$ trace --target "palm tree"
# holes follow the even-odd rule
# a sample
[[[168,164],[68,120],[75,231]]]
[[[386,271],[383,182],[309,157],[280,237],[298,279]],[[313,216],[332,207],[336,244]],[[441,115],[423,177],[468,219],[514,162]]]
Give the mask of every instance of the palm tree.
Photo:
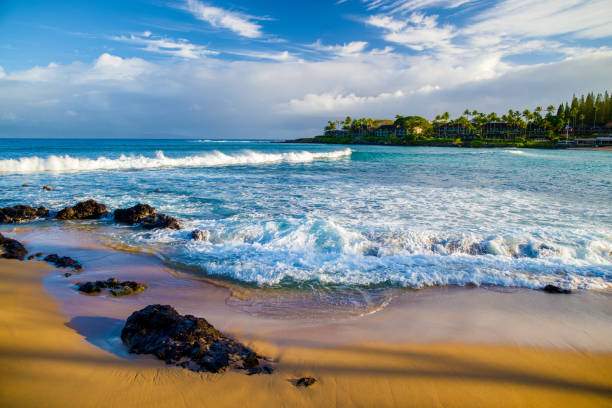
[[[525,124],[524,128],[525,132],[524,135],[526,136],[528,126],[532,117],[532,113],[527,109],[525,109],[522,114],[522,115],[525,119]]]
[[[575,107],[570,110],[570,117],[574,118],[573,119],[573,126],[575,129],[576,119],[577,114],[578,116],[578,111],[577,107]]]

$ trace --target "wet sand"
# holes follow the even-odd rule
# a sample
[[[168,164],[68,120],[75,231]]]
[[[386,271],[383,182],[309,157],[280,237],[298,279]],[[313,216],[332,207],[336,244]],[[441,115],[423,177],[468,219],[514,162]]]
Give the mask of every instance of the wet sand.
[[[290,406],[612,406],[612,304],[609,292],[581,292],[567,297],[520,289],[442,288],[403,293],[392,298],[384,309],[362,316],[350,312],[327,316],[290,313],[284,318],[266,313],[266,308],[253,307],[254,302],[243,301],[261,295],[246,288],[239,291],[230,285],[200,281],[168,267],[155,257],[115,251],[68,230],[60,244],[51,233],[20,231],[17,235],[32,249],[55,250],[80,259],[86,268],[83,274],[67,278],[44,262],[0,260],[0,406],[22,407],[97,406],[121,407],[192,406]],[[204,374],[168,366],[159,360],[127,354],[118,337],[125,318],[133,311],[151,303],[170,303],[183,313],[191,313],[207,318],[212,324],[273,359],[276,370],[273,374],[248,376],[242,373]],[[71,282],[112,277],[147,281],[151,285],[144,294],[118,299],[77,294]],[[308,389],[296,388],[290,381],[305,375],[315,376],[319,382]]]

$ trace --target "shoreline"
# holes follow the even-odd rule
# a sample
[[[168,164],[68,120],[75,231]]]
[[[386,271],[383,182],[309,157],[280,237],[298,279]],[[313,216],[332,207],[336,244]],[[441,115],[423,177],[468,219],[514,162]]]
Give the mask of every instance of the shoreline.
[[[313,138],[301,138],[293,140],[286,140],[278,143],[299,144],[320,144],[324,145],[355,146],[383,146],[406,147],[443,147],[456,148],[485,149],[489,148],[494,149],[506,149],[510,148],[523,149],[556,150],[577,150],[600,151],[612,151],[612,146],[590,147],[557,147],[553,145],[529,145],[517,146],[512,144],[494,145],[486,145],[472,146],[469,144],[465,145],[461,144],[434,142],[423,142],[401,143],[369,143],[361,141],[344,143],[338,142],[327,142]]]
[[[490,290],[479,288],[434,288],[396,297],[380,312],[357,318],[309,320],[296,318],[280,319],[253,314],[230,305],[231,289],[188,278],[166,267],[154,256],[120,252],[96,244],[95,239],[74,239],[67,230],[62,245],[66,254],[80,252],[86,270],[66,280],[61,271],[39,261],[0,260],[0,287],[7,288],[0,298],[0,389],[0,405],[20,407],[49,406],[180,406],[407,406],[510,406],[525,405],[552,406],[606,405],[612,403],[612,346],[606,318],[611,293],[578,293],[570,295],[553,295],[531,290]],[[172,302],[182,311],[206,318],[216,327],[274,360],[274,374],[247,376],[233,371],[222,374],[195,373],[149,357],[128,355],[117,336],[128,314],[145,304]],[[147,278],[153,284],[143,294],[121,298],[79,295],[70,285],[70,281],[107,277],[111,272],[121,278]],[[291,381],[302,376],[313,376],[319,382],[306,390],[294,387]],[[586,337],[551,342],[567,331],[578,333],[585,330]],[[545,332],[551,337],[546,342],[525,341],[541,337]],[[493,330],[499,341],[486,334]],[[596,320],[584,319],[594,313]],[[606,347],[597,351],[597,343]]]
[[[59,301],[64,314],[73,317],[85,314],[94,316],[104,309],[107,317],[124,319],[139,306],[157,303],[171,304],[184,312],[205,317],[222,331],[276,343],[289,343],[298,338],[329,345],[347,344],[356,339],[373,342],[452,343],[514,345],[591,351],[612,352],[612,326],[606,326],[606,313],[612,301],[612,289],[575,290],[571,295],[549,294],[541,290],[517,287],[491,286],[436,286],[417,289],[390,287],[378,292],[363,293],[366,298],[379,297],[369,305],[347,306],[344,301],[330,304],[340,294],[300,289],[260,288],[213,278],[177,268],[154,253],[109,245],[104,236],[81,226],[49,226],[14,230],[16,237],[34,252],[55,253],[71,256],[84,264],[84,271],[66,278],[62,273],[51,273],[43,279],[46,291]],[[75,291],[76,282],[111,279],[141,281],[150,287],[139,295],[118,298],[103,296],[86,296]],[[321,343],[320,333],[309,333],[312,328],[335,332]],[[571,326],[582,327],[577,331],[566,331]],[[496,321],[506,321],[508,325],[495,325]]]

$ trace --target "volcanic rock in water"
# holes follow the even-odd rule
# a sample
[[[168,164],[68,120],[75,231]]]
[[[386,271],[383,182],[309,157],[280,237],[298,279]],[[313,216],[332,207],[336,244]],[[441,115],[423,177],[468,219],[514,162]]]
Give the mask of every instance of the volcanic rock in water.
[[[239,342],[224,335],[203,319],[190,315],[180,315],[175,309],[168,305],[149,305],[143,309],[135,312],[128,318],[121,334],[122,341],[129,349],[130,353],[145,354],[152,354],[163,360],[168,364],[176,364],[195,371],[221,372],[231,368],[236,369],[247,370],[250,374],[261,373],[269,373],[273,370],[267,365],[261,366],[266,359]]]
[[[98,203],[92,199],[80,203],[79,203],[72,207],[66,207],[57,214],[56,218],[62,220],[69,220],[92,219],[99,219],[110,211],[108,209],[104,204]]]
[[[210,231],[204,230],[196,229],[191,232],[191,239],[197,241],[207,241],[209,240],[211,235]]]
[[[24,260],[25,256],[27,255],[27,251],[23,245],[18,241],[14,239],[4,237],[1,233],[0,235],[0,258],[13,259]]]
[[[72,268],[76,271],[81,271],[83,268],[81,263],[67,256],[60,257],[59,255],[55,254],[51,254],[46,256],[43,260],[54,265],[59,268]]]
[[[542,290],[548,293],[555,294],[571,294],[571,290],[562,288],[550,284],[545,286]]]
[[[173,217],[161,213],[157,213],[157,210],[149,205],[140,203],[132,207],[124,209],[116,209],[114,215],[116,221],[125,223],[132,225],[140,223],[143,228],[148,229],[164,228],[177,229],[181,229],[180,223]]]
[[[49,211],[43,206],[37,208],[24,205],[16,205],[18,206],[10,207],[0,208],[0,224],[15,223],[19,223],[36,219],[40,217],[44,217],[49,215]]]
[[[146,218],[152,215],[156,214],[156,209],[146,204],[140,204],[140,203],[132,207],[124,209],[119,209],[115,210],[114,215],[116,221],[124,223],[131,225],[142,222]]]
[[[181,226],[177,219],[174,218],[165,214],[159,213],[150,216],[144,219],[141,224],[143,228],[148,229],[166,228],[175,229],[181,229]]]
[[[110,294],[116,297],[129,295],[142,292],[146,289],[146,285],[133,281],[125,281],[121,282],[114,278],[110,278],[105,281],[86,282],[77,284],[77,290],[84,293],[91,294],[99,294],[104,289],[109,289]]]
[[[302,377],[295,381],[295,386],[298,387],[308,387],[316,383],[316,379],[312,377]]]

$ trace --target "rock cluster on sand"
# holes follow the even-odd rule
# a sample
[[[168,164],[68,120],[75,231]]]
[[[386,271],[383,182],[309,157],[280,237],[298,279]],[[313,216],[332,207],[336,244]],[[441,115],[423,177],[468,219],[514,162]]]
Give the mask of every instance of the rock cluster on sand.
[[[169,364],[176,364],[195,371],[221,372],[231,368],[245,370],[251,374],[258,373],[271,373],[272,369],[267,365],[261,365],[266,360],[239,342],[222,334],[204,319],[195,317],[191,315],[180,315],[175,309],[168,305],[150,305],[141,310],[134,312],[127,320],[121,334],[121,339],[131,353],[144,354],[152,354],[165,361]]]
[[[0,258],[13,259],[24,260],[25,256],[27,255],[27,251],[23,245],[19,241],[9,238],[7,238],[0,234]]]
[[[571,294],[571,290],[567,289],[561,288],[557,286],[549,284],[542,288],[542,290],[548,293],[555,294]]]
[[[143,228],[148,229],[164,228],[177,229],[181,229],[181,225],[175,218],[162,213],[157,213],[157,210],[149,205],[145,204],[138,204],[132,207],[124,209],[118,209],[114,211],[115,221],[132,225],[140,223]]]
[[[133,281],[119,281],[115,278],[110,278],[105,281],[86,282],[77,284],[77,290],[84,293],[91,294],[99,294],[104,289],[109,289],[110,294],[113,296],[124,296],[142,292],[146,289],[146,285]]]
[[[108,209],[104,204],[98,203],[92,199],[80,203],[79,203],[72,207],[66,207],[57,214],[56,218],[62,220],[70,220],[93,219],[99,219],[110,211]]]
[[[46,256],[43,260],[54,265],[59,268],[71,268],[77,271],[81,271],[83,268],[81,263],[67,256],[60,257],[59,255],[55,254],[51,254]]]
[[[15,223],[19,223],[39,218],[40,217],[44,217],[49,215],[49,211],[44,207],[39,207],[37,208],[24,205],[16,205],[18,206],[10,207],[0,208],[0,224]]]

